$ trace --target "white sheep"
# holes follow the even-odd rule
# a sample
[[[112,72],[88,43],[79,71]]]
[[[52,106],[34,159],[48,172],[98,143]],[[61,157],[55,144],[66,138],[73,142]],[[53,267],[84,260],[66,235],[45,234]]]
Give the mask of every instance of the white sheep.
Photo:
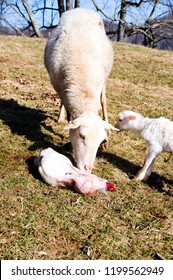
[[[139,134],[147,141],[149,145],[146,156],[144,164],[142,168],[136,176],[135,178],[138,180],[142,180],[146,181],[151,174],[153,165],[156,158],[162,151],[173,153],[173,122],[168,119],[163,117],[157,118],[152,118],[144,117],[140,114],[132,111],[124,111],[119,114],[119,117],[117,123],[115,127],[120,130],[129,130],[135,132]]]
[[[73,120],[65,127],[70,130],[70,137],[78,168],[82,170],[87,170],[91,172],[99,145],[105,140],[107,140],[107,130],[111,129],[115,129],[108,121],[106,107],[105,84],[112,67],[113,61],[113,48],[109,39],[107,38],[102,20],[98,13],[87,9],[77,8],[63,13],[57,28],[51,35],[47,42],[45,50],[45,65],[48,71],[52,85],[57,92],[69,116]],[[64,120],[64,111],[62,106],[59,118],[59,122]],[[104,121],[99,115],[102,109]]]

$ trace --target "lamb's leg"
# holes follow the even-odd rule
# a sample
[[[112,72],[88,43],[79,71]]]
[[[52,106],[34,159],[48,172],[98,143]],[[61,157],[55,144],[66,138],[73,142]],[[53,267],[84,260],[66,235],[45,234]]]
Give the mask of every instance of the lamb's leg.
[[[156,152],[151,146],[148,150],[145,160],[144,164],[142,168],[135,177],[136,180],[141,180],[146,181],[150,175],[152,170],[153,165],[156,158],[159,154],[162,151],[158,151]]]
[[[148,168],[146,172],[146,175],[144,179],[142,180],[146,181],[149,177],[151,174],[154,163],[155,159],[154,159]]]

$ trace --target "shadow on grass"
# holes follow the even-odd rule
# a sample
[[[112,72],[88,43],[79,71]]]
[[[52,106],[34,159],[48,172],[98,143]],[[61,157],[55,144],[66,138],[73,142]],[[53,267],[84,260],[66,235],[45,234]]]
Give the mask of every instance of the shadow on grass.
[[[0,99],[0,118],[6,126],[8,125],[12,133],[17,135],[24,136],[33,143],[28,149],[30,151],[34,151],[38,149],[44,149],[50,147],[63,154],[69,157],[73,161],[70,151],[70,147],[69,143],[63,144],[64,135],[60,133],[56,134],[61,140],[56,144],[58,145],[54,145],[51,137],[45,134],[41,131],[41,127],[43,127],[49,131],[55,133],[50,126],[46,126],[44,122],[48,116],[44,111],[23,106],[19,105],[14,99],[6,100]],[[28,167],[35,177],[34,172],[31,167],[33,163],[32,158],[27,160]]]
[[[9,126],[13,134],[24,136],[29,140],[35,143],[33,145],[29,147],[29,150],[32,151],[36,150],[38,148],[43,148],[49,144],[51,143],[46,139],[46,135],[43,134],[41,130],[41,123],[48,117],[45,113],[44,111],[30,108],[28,107],[19,105],[14,99],[6,100],[0,99],[0,119],[2,119],[3,123]],[[47,129],[51,129],[49,126]],[[60,137],[62,137],[61,134]]]
[[[114,154],[106,152],[101,152],[103,153],[98,153],[97,157],[101,157],[104,158],[113,165],[117,166],[115,167],[121,170],[129,176],[129,179],[133,179],[134,177],[140,169],[141,167],[133,163],[126,159],[124,159]],[[161,176],[158,174],[154,172],[153,171],[149,178],[145,184],[146,184],[150,187],[155,189],[159,192],[163,193],[170,196],[173,196],[173,180],[169,180],[163,176]],[[165,189],[165,184],[167,184],[169,185],[167,189]]]
[[[62,144],[64,138],[63,134],[56,134],[63,140],[55,146],[52,142],[51,136],[45,135],[41,130],[41,126],[44,126],[44,128],[54,133],[55,133],[50,126],[46,126],[44,122],[48,116],[44,111],[23,106],[19,105],[14,99],[6,100],[0,99],[0,119],[2,119],[3,123],[9,126],[13,134],[24,136],[29,140],[33,142],[33,145],[29,147],[29,151],[34,151],[38,149],[43,149],[48,147],[52,148],[68,157],[75,164],[70,152],[70,147],[69,143]],[[118,156],[107,152],[98,152],[98,156],[105,158],[105,159],[128,175],[131,180],[137,173],[139,171],[140,167],[134,164],[129,161]],[[173,190],[171,189],[165,190],[164,184],[173,185],[173,181],[168,179],[153,172],[150,177],[146,183],[149,186],[156,189],[160,192],[162,192],[168,195],[173,196]],[[38,173],[37,175],[33,163],[33,158],[29,158],[26,162],[28,166],[29,172],[33,174],[34,177],[38,178]]]
[[[55,146],[52,142],[51,136],[46,135],[41,131],[41,127],[43,127],[47,130],[54,133],[51,126],[46,126],[44,122],[49,116],[43,111],[42,110],[34,109],[24,106],[19,105],[14,99],[6,100],[0,99],[0,119],[2,119],[3,123],[9,126],[13,134],[24,136],[29,140],[35,143],[29,147],[29,151],[33,151],[39,148],[46,148],[49,146],[55,149],[60,148],[62,143],[56,143],[59,147]],[[64,139],[64,135],[60,133],[56,134],[62,140]]]

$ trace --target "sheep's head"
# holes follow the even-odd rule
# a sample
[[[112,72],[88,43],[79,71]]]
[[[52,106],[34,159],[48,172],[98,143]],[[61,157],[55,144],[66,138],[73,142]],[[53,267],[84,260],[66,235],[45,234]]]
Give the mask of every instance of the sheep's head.
[[[70,138],[73,148],[74,153],[76,158],[77,167],[81,170],[91,172],[99,145],[104,141],[107,140],[107,131],[111,129],[116,130],[118,130],[112,126],[112,125],[104,121],[98,116],[94,114],[89,112],[81,115],[77,118],[71,122],[64,128],[69,129],[70,129]]]
[[[140,121],[141,121],[143,117],[138,113],[131,111],[124,111],[120,113],[116,125],[115,123],[115,128],[116,128],[121,131],[122,130],[127,130],[136,131],[140,130]]]

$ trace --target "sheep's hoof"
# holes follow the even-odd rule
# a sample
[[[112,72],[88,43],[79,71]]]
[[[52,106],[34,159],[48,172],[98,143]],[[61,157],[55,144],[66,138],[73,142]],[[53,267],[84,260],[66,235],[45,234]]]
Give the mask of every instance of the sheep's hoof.
[[[58,118],[57,122],[59,123],[63,123],[62,124],[66,122],[67,121],[63,118]]]
[[[101,149],[101,151],[104,151],[108,149],[108,142],[107,141],[105,142],[100,145]]]

